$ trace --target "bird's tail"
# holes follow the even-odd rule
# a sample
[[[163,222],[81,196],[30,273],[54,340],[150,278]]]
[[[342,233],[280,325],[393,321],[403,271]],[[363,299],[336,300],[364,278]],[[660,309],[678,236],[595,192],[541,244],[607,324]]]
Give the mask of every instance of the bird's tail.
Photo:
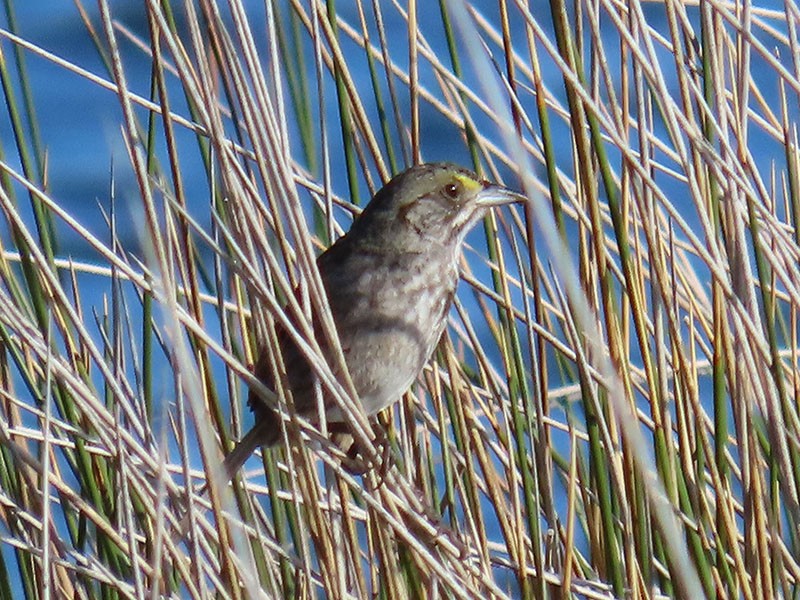
[[[273,446],[277,440],[277,437],[273,423],[268,419],[261,419],[254,426],[236,445],[233,449],[226,457],[223,463],[223,469],[227,481],[232,480],[236,474],[246,461],[254,452],[258,448],[262,446]]]

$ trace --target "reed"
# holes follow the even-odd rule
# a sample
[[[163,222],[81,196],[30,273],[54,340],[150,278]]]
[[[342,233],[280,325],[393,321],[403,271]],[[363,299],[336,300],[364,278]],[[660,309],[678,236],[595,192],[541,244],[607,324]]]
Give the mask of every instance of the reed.
[[[798,346],[800,203],[798,199],[798,9],[790,2],[774,10],[738,3],[480,2],[266,2],[258,7],[240,0],[142,3],[146,33],[135,33],[105,0],[95,13],[75,2],[105,71],[93,72],[26,39],[8,2],[0,29],[0,73],[11,138],[0,140],[0,524],[0,597],[159,598],[530,598],[797,597],[800,577],[800,436]],[[468,240],[461,284],[447,333],[418,384],[381,419],[391,442],[391,469],[357,478],[342,469],[335,449],[302,424],[292,444],[253,458],[232,487],[217,478],[223,454],[252,422],[243,404],[256,350],[276,346],[275,323],[287,323],[287,303],[301,290],[292,326],[315,347],[307,308],[318,303],[314,260],[388,176],[414,161],[444,159],[462,163],[529,195],[528,206],[494,212]],[[128,160],[110,170],[100,234],[54,194],[34,100],[57,90],[33,87],[28,65],[35,60],[63,68],[106,92]],[[120,194],[118,170],[135,182]]]

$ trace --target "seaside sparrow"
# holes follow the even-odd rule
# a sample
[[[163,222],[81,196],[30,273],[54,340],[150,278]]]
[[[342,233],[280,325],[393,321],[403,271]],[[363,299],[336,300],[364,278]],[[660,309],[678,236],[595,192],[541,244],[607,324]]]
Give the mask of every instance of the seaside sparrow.
[[[378,191],[344,236],[318,257],[317,262],[347,366],[361,405],[368,416],[374,415],[402,397],[416,379],[433,352],[443,332],[459,276],[458,261],[465,236],[490,207],[525,200],[522,196],[479,178],[475,173],[448,163],[432,163],[411,167],[393,178]],[[281,433],[281,416],[252,389],[247,400],[255,416],[255,425],[226,457],[224,467],[230,479],[257,447],[276,445]],[[313,421],[317,411],[314,372],[301,351],[285,332],[278,328],[278,340],[295,411]],[[268,352],[262,350],[253,374],[270,389],[275,389]],[[345,418],[337,404],[323,392],[326,420],[333,426],[342,425]],[[328,351],[320,340],[323,353]]]

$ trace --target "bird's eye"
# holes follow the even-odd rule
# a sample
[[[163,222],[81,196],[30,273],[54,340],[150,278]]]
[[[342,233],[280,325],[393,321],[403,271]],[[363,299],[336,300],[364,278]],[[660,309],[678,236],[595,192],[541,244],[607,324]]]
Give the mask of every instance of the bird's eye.
[[[443,192],[445,196],[453,200],[458,198],[460,194],[460,186],[455,183],[449,183],[443,187]]]

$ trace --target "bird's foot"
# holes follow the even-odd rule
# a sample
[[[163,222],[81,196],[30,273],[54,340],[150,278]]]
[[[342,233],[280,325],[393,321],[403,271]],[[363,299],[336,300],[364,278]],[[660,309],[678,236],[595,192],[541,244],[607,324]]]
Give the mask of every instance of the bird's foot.
[[[335,443],[345,452],[345,456],[341,461],[343,469],[353,476],[363,476],[375,468],[378,481],[376,489],[381,485],[392,464],[391,444],[382,427],[377,425],[373,428],[377,437],[372,441],[377,453],[377,459],[364,453],[362,447],[349,432],[345,432]],[[342,443],[345,436],[350,444]]]

